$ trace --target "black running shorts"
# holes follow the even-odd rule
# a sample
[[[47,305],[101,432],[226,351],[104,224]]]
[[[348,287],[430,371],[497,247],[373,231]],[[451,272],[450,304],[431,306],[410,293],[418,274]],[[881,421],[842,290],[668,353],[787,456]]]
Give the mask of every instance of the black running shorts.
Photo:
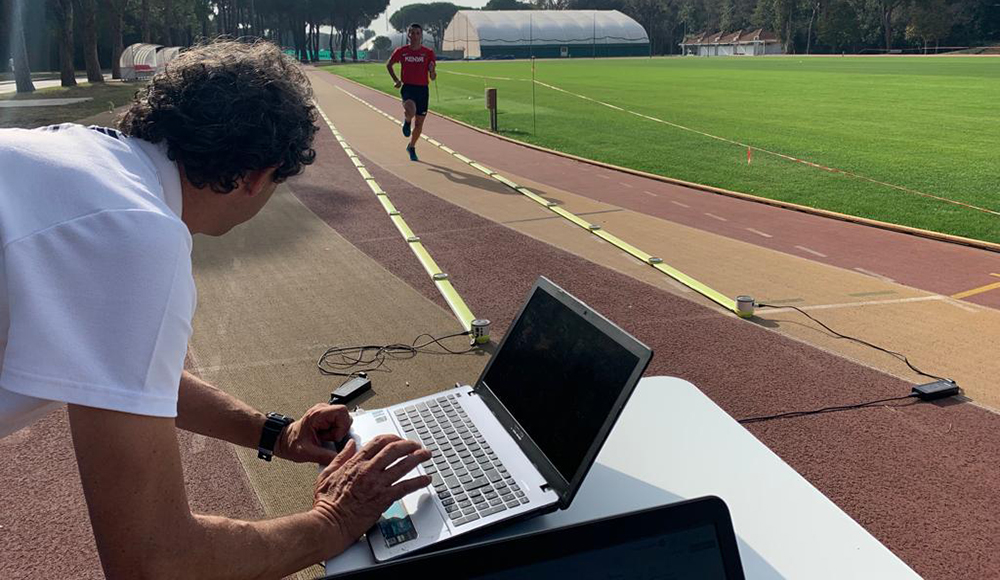
[[[408,100],[412,100],[416,105],[416,115],[423,116],[427,115],[429,100],[429,87],[425,85],[420,85],[404,84],[401,89],[401,97],[404,104]]]

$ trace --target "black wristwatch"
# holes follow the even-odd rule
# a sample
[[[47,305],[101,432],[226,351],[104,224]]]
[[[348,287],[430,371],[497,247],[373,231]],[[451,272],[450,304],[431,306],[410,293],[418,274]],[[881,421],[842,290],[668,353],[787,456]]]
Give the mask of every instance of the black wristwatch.
[[[275,445],[283,430],[290,424],[294,422],[293,418],[276,413],[271,412],[266,414],[266,420],[264,424],[258,448],[258,457],[266,461],[271,461],[273,454]]]

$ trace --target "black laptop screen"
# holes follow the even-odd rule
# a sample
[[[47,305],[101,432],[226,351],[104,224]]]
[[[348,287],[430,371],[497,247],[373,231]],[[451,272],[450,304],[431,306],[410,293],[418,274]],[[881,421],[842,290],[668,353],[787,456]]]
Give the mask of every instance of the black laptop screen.
[[[572,480],[638,362],[639,358],[591,323],[597,316],[592,312],[582,316],[542,289],[537,289],[491,363],[483,381],[545,454],[567,482]]]
[[[605,580],[610,578],[637,580],[653,579],[668,580],[726,580],[727,574],[714,525],[705,525],[698,528],[674,531],[650,537],[619,543],[608,537],[609,546],[569,554],[561,557],[504,568],[503,564],[497,564],[500,571],[467,577],[471,580],[508,580],[554,578],[566,577],[576,580]]]

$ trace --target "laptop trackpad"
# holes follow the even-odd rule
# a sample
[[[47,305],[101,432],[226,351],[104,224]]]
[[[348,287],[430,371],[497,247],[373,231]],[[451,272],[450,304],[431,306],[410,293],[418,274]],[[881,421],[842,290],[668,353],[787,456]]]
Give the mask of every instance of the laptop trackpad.
[[[372,549],[377,559],[381,561],[403,552],[411,551],[450,536],[451,533],[432,496],[433,491],[429,486],[410,494],[390,506],[368,534]],[[386,411],[382,409],[355,415],[351,435],[359,447],[381,433],[398,434]],[[401,478],[406,479],[417,476],[419,472],[415,469]]]

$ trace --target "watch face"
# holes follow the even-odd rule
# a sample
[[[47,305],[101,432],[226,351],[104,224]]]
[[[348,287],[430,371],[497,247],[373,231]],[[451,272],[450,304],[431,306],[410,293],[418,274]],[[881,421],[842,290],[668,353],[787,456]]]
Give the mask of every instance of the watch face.
[[[280,421],[287,425],[294,421],[291,418],[274,412],[270,412],[266,414],[266,418],[275,420]]]

